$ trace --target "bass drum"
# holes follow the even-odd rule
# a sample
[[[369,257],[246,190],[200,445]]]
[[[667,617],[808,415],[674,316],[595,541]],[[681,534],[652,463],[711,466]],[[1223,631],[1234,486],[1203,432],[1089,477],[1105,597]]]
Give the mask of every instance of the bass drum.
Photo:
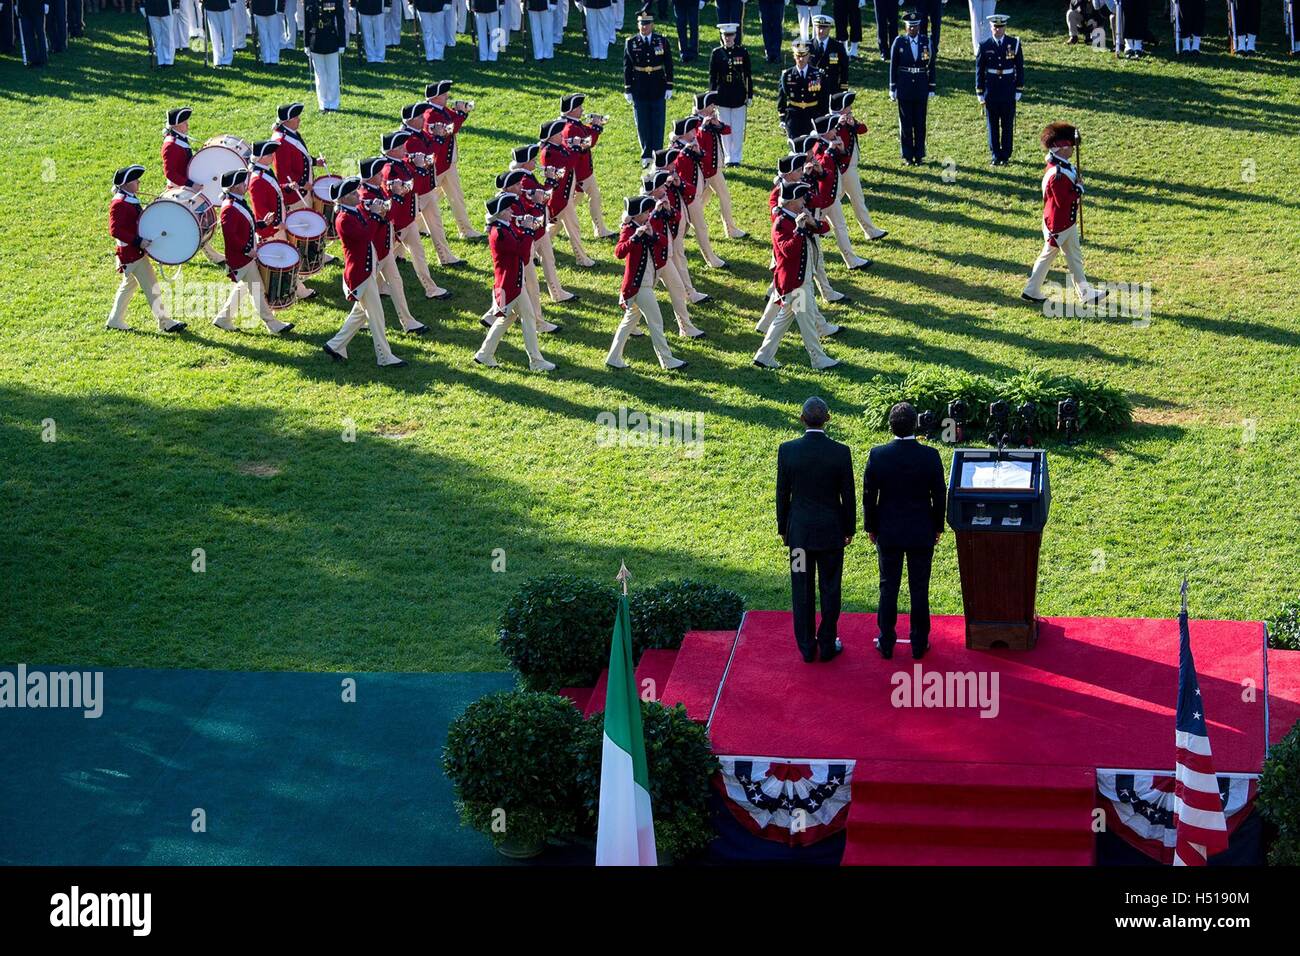
[[[334,175],[324,175],[314,180],[311,189],[311,201],[312,209],[325,218],[327,228],[326,235],[326,240],[334,240],[338,238],[334,220],[335,204],[331,197],[333,187],[338,183],[342,182],[342,177]]]
[[[221,192],[220,179],[223,174],[232,170],[246,168],[251,156],[251,146],[239,137],[227,135],[212,139],[193,155],[189,168],[189,177],[214,205],[221,203]]]
[[[291,306],[296,301],[296,288],[301,258],[299,252],[289,243],[277,239],[259,244],[255,256],[266,300],[271,309],[278,310]]]
[[[162,265],[179,265],[187,262],[195,255],[211,233],[215,217],[213,208],[201,192],[182,187],[171,190],[149,204],[141,214],[138,227],[139,235],[151,243],[145,253]],[[207,229],[205,233],[203,218],[207,220]]]
[[[306,209],[299,209],[287,214],[285,221],[285,230],[290,242],[297,250],[302,258],[298,276],[305,277],[317,274],[323,267],[325,255],[326,233],[327,229],[324,217],[315,211]]]

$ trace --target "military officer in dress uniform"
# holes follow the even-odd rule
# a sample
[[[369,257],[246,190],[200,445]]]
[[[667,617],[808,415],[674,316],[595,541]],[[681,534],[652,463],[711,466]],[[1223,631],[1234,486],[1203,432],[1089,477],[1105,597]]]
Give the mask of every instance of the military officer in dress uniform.
[[[187,107],[168,109],[166,126],[161,147],[161,158],[164,176],[170,188],[183,187],[195,188],[196,184],[189,176],[189,167],[193,152],[188,136],[189,120],[193,111]],[[207,259],[214,264],[224,264],[224,259],[213,247],[210,241],[202,245],[202,251]]]
[[[346,47],[346,0],[304,0],[304,47],[307,52],[313,72],[318,105],[321,112],[338,111],[340,104],[340,67],[342,54]]]
[[[663,147],[667,100],[673,96],[673,64],[670,46],[663,36],[654,31],[654,19],[647,6],[637,16],[638,33],[627,39],[624,52],[624,96],[634,111],[643,167],[648,166],[657,150]]]
[[[552,371],[556,366],[543,357],[538,346],[536,320],[531,299],[523,289],[525,263],[531,258],[533,241],[542,225],[537,219],[516,216],[518,197],[502,192],[486,203],[489,241],[494,273],[493,302],[493,321],[481,346],[474,356],[474,362],[489,367],[496,367],[495,351],[504,336],[516,319],[520,322],[530,369],[534,371]]]
[[[1037,305],[1046,301],[1041,288],[1057,255],[1063,252],[1080,303],[1098,304],[1107,296],[1107,289],[1095,289],[1087,282],[1083,261],[1079,231],[1079,212],[1084,189],[1078,169],[1071,161],[1075,145],[1078,141],[1078,130],[1070,124],[1050,123],[1041,134],[1041,142],[1047,150],[1046,167],[1041,186],[1044,203],[1041,225],[1045,241],[1021,297]]]
[[[347,361],[347,346],[362,324],[369,324],[377,362],[380,367],[400,367],[407,364],[394,355],[387,341],[383,308],[376,273],[377,264],[374,243],[377,228],[387,230],[386,207],[381,199],[373,199],[363,204],[360,196],[361,178],[349,177],[334,185],[330,198],[335,202],[335,225],[344,253],[342,284],[345,296],[355,304],[338,333],[323,346],[323,350],[335,362]]]
[[[238,331],[233,320],[248,308],[247,301],[272,335],[281,335],[291,331],[293,325],[276,319],[266,300],[257,263],[254,257],[257,224],[245,199],[248,175],[247,169],[235,169],[223,174],[220,181],[223,193],[219,219],[229,277],[234,283],[234,287],[222,308],[213,320],[213,325],[226,331]]]
[[[780,63],[783,39],[783,21],[785,9],[785,0],[758,0],[760,24],[765,57],[765,61],[770,64]]]
[[[981,44],[976,61],[976,95],[985,112],[992,165],[1008,165],[1013,148],[1016,105],[1020,99],[1024,86],[1023,55],[1019,38],[1008,36],[1005,27],[1009,17],[1004,14],[995,14],[989,17],[992,36]]]
[[[921,17],[909,11],[904,17],[907,33],[895,39],[890,58],[889,85],[890,98],[898,103],[901,156],[908,165],[921,165],[925,157],[926,121],[928,98],[934,96],[935,86],[931,65],[932,51],[927,37],[920,32]]]
[[[899,32],[899,5],[897,0],[874,0],[877,31],[877,39],[881,60],[888,61],[891,55],[894,41]]]
[[[809,45],[807,41],[796,39],[790,44],[796,64],[783,72],[779,85],[777,109],[788,138],[794,139],[809,133],[816,118],[826,113],[829,95],[823,74],[811,62]]]
[[[656,199],[648,195],[639,195],[625,199],[625,216],[615,250],[616,256],[625,262],[623,281],[620,289],[619,304],[624,310],[606,358],[606,365],[618,369],[627,367],[623,355],[627,340],[641,320],[645,320],[656,356],[664,369],[679,369],[687,367],[687,362],[674,356],[664,334],[662,314],[654,290],[657,274],[656,263],[666,263],[669,241],[666,231],[656,227],[652,219],[657,206]]]
[[[740,28],[738,23],[724,23],[719,25],[722,44],[713,50],[710,60],[709,77],[710,88],[716,95],[715,102],[719,119],[731,130],[722,137],[723,155],[726,167],[738,167],[743,161],[743,148],[748,107],[753,97],[753,80],[749,53],[739,42],[738,33]]]
[[[809,42],[809,63],[823,73],[826,92],[828,97],[847,88],[850,58],[844,43],[830,34],[835,22],[832,17],[819,13],[812,19],[816,34]]]
[[[150,243],[139,235],[139,222],[142,212],[138,196],[139,180],[145,171],[143,166],[133,165],[115,171],[113,179],[113,192],[109,210],[109,231],[116,244],[117,271],[123,274],[105,327],[110,329],[129,330],[125,318],[128,305],[136,289],[142,289],[161,332],[174,333],[185,329],[186,323],[172,320],[163,301],[151,260],[145,255]]]

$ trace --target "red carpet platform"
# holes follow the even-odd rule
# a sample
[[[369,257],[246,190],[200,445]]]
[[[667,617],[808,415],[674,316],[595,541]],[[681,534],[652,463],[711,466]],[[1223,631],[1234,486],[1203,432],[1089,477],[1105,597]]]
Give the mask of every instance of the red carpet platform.
[[[788,612],[749,612],[737,635],[714,632],[688,634],[661,695],[664,704],[683,703],[694,718],[708,721],[715,752],[724,758],[724,776],[732,796],[754,786],[768,763],[786,761],[823,768],[800,784],[802,791],[832,788],[839,772],[852,777],[845,864],[1089,864],[1094,850],[1091,824],[1095,770],[1172,771],[1179,627],[1174,619],[1043,619],[1037,648],[1028,652],[966,650],[961,617],[934,618],[930,651],[918,667],[901,641],[891,662],[882,659],[871,644],[876,632],[874,614],[845,615],[839,631],[846,652],[830,664],[804,664],[795,650]],[[1279,739],[1300,714],[1300,654],[1270,652],[1270,693],[1266,695],[1264,632],[1259,623],[1192,621],[1192,640],[1218,773],[1259,773],[1268,738]],[[984,683],[987,707],[973,700],[930,707],[912,683],[934,672],[948,682],[960,674]],[[804,772],[782,770],[783,781]],[[813,776],[830,773],[830,784]]]

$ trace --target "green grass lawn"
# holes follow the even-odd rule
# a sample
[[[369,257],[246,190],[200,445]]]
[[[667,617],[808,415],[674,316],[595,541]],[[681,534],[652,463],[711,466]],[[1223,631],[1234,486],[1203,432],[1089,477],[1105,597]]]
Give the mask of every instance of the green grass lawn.
[[[692,364],[686,375],[659,371],[646,339],[632,340],[626,372],[604,367],[621,272],[608,245],[590,244],[602,267],[578,271],[561,243],[561,271],[583,302],[547,311],[567,328],[542,343],[557,372],[528,374],[517,331],[506,340],[498,372],[471,364],[491,279],[485,246],[455,243],[472,268],[434,273],[457,297],[429,304],[408,281],[413,309],[435,332],[419,341],[388,328],[406,370],[377,370],[364,332],[341,368],[319,352],[345,312],[337,266],[310,281],[318,297],[292,308],[293,337],[222,333],[199,319],[182,339],[157,335],[141,296],[132,304],[130,335],[102,330],[117,279],[106,225],[111,171],[134,161],[149,166],[144,192],[160,191],[159,137],[167,106],[190,104],[195,142],[223,133],[265,137],[278,102],[308,101],[304,135],[340,169],[369,154],[430,79],[450,76],[479,105],[461,142],[463,177],[476,220],[512,147],[531,140],[566,91],[589,90],[588,108],[615,116],[596,158],[611,217],[640,176],[632,117],[621,96],[620,57],[596,64],[580,56],[576,14],[563,52],[544,68],[524,59],[518,38],[502,61],[481,66],[463,39],[445,66],[425,66],[411,37],[382,67],[345,62],[343,112],[318,116],[301,52],[276,67],[206,71],[191,54],[170,72],[149,72],[140,24],[116,13],[91,17],[88,38],[39,74],[0,61],[0,244],[6,279],[0,315],[1,661],[251,669],[500,670],[492,626],[508,595],[528,576],[552,570],[611,579],[624,559],[639,582],[688,575],[737,588],[755,608],[788,606],[788,578],[772,515],[775,446],[796,433],[797,404],[815,392],[831,403],[834,435],[853,444],[859,468],[880,434],[862,418],[865,389],[875,378],[933,365],[1001,375],[1030,366],[1101,376],[1130,393],[1138,410],[1131,431],[1052,451],[1054,504],[1043,550],[1038,609],[1045,615],[1174,615],[1183,571],[1191,573],[1195,616],[1258,619],[1296,592],[1300,377],[1298,237],[1300,63],[1280,54],[1276,5],[1269,5],[1258,60],[1222,56],[1223,10],[1212,10],[1207,54],[1198,65],[1171,62],[1166,24],[1157,57],[1137,64],[1063,42],[1062,4],[1003,3],[1025,45],[1028,80],[1011,167],[990,169],[973,85],[964,4],[949,4],[925,168],[902,167],[882,62],[855,64],[868,201],[889,239],[872,247],[873,269],[848,274],[833,255],[830,276],[857,304],[825,310],[847,330],[827,347],[846,364],[830,374],[813,374],[793,332],[774,375],[750,367],[766,282],[767,241],[716,242],[730,268],[709,271],[690,245],[695,282],[717,302],[693,314],[710,338],[673,347]],[[1153,284],[1153,321],[1045,319],[1017,299],[1038,246],[1039,129],[1058,118],[1086,131],[1086,265],[1095,279]],[[763,238],[770,171],[785,148],[774,112],[776,69],[760,65],[744,168],[729,176],[742,225]],[[619,410],[703,413],[704,450],[598,448],[596,415]],[[860,538],[846,564],[846,610],[874,610],[875,554]],[[961,612],[952,536],[939,549],[932,602],[937,613]],[[684,114],[707,69],[702,60],[680,71],[670,118]],[[222,279],[201,257],[183,271],[186,281]],[[206,573],[191,572],[193,549],[205,549]],[[50,418],[58,441],[41,440]]]

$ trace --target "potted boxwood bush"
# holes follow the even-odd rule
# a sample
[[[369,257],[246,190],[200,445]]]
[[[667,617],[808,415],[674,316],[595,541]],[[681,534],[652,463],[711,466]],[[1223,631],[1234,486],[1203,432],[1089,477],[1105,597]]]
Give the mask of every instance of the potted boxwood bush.
[[[733,630],[738,627],[744,610],[744,599],[737,593],[721,586],[692,580],[669,580],[634,590],[630,600],[631,626],[636,657],[647,648],[679,648],[686,632],[692,630]]]
[[[1300,720],[1277,745],[1271,747],[1260,778],[1257,800],[1258,806],[1264,817],[1277,828],[1277,835],[1270,849],[1268,859],[1269,864],[1287,866],[1300,865]]]
[[[642,701],[643,728],[658,860],[662,865],[686,859],[704,849],[715,834],[709,819],[708,806],[711,778],[720,766],[710,747],[707,731],[703,725],[690,719],[682,705],[669,708],[658,703]],[[579,731],[577,746],[580,766],[577,777],[585,833],[595,833],[599,803],[601,755],[604,730],[602,713],[585,720]]]
[[[462,823],[488,835],[502,854],[520,858],[538,855],[548,839],[572,835],[580,819],[575,784],[579,765],[573,743],[582,728],[583,718],[568,699],[546,693],[521,690],[492,694],[471,703],[451,725],[443,754],[443,768],[454,787]]]
[[[553,691],[566,686],[592,687],[608,662],[610,640],[617,602],[615,587],[586,579],[550,574],[526,581],[508,604],[499,623],[498,645],[529,689]]]

